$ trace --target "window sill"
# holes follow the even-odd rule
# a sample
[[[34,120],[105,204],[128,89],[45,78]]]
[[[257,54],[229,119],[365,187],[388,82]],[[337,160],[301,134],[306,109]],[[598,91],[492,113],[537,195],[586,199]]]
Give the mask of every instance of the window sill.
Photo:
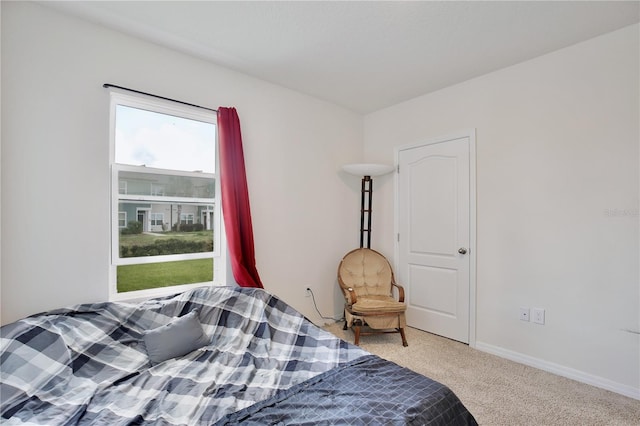
[[[118,293],[111,293],[109,297],[109,301],[133,302],[159,297],[167,296],[183,292],[195,288],[207,286],[223,286],[225,283],[213,282],[201,282],[203,283],[186,284],[177,286],[163,287],[152,289],[133,291]]]

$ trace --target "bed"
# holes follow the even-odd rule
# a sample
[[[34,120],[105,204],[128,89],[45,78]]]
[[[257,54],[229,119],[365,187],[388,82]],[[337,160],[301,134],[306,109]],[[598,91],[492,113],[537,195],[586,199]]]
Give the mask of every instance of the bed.
[[[167,297],[136,303],[109,302],[79,305],[31,316],[0,328],[1,346],[0,416],[6,425],[67,425],[71,424],[132,425],[154,425],[377,424],[475,425],[476,421],[452,391],[444,385],[367,352],[316,326],[283,301],[263,290],[234,287],[202,287]]]

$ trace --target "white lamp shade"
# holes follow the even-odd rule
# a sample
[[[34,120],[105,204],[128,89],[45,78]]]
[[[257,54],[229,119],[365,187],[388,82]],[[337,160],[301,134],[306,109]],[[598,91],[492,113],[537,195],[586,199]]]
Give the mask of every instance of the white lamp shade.
[[[344,171],[353,175],[360,176],[378,176],[386,174],[394,170],[392,165],[377,164],[367,163],[355,163],[353,164],[347,164],[342,167]]]

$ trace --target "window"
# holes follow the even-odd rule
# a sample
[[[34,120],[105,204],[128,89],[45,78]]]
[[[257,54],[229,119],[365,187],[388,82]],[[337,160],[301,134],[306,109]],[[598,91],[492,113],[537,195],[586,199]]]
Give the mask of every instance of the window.
[[[134,96],[115,90],[111,90],[111,200],[112,206],[111,233],[111,299],[151,296],[183,290],[185,285],[200,285],[224,280],[220,225],[219,181],[216,171],[216,114],[212,112],[144,96]]]
[[[151,192],[150,190],[151,195],[160,196],[161,196],[165,195],[164,188],[164,187],[165,186],[154,183],[151,183]]]
[[[180,220],[181,222],[181,224],[193,224],[194,222],[194,215],[192,214],[181,214]]]
[[[151,213],[151,226],[154,227],[162,226],[164,221],[164,214],[162,213]]]
[[[118,226],[119,228],[123,228],[126,227],[127,223],[127,213],[125,212],[118,212]]]

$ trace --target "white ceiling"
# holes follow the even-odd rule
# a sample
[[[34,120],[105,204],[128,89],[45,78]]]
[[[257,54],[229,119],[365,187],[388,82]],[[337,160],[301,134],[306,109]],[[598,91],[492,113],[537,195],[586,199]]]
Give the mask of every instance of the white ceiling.
[[[372,112],[507,66],[515,64],[640,21],[640,1],[514,1],[510,2],[418,1],[363,1],[359,2],[309,1],[286,2],[266,1],[249,2],[239,1],[124,1],[90,2],[42,2],[42,4],[199,57],[234,70],[323,99],[361,113]]]

